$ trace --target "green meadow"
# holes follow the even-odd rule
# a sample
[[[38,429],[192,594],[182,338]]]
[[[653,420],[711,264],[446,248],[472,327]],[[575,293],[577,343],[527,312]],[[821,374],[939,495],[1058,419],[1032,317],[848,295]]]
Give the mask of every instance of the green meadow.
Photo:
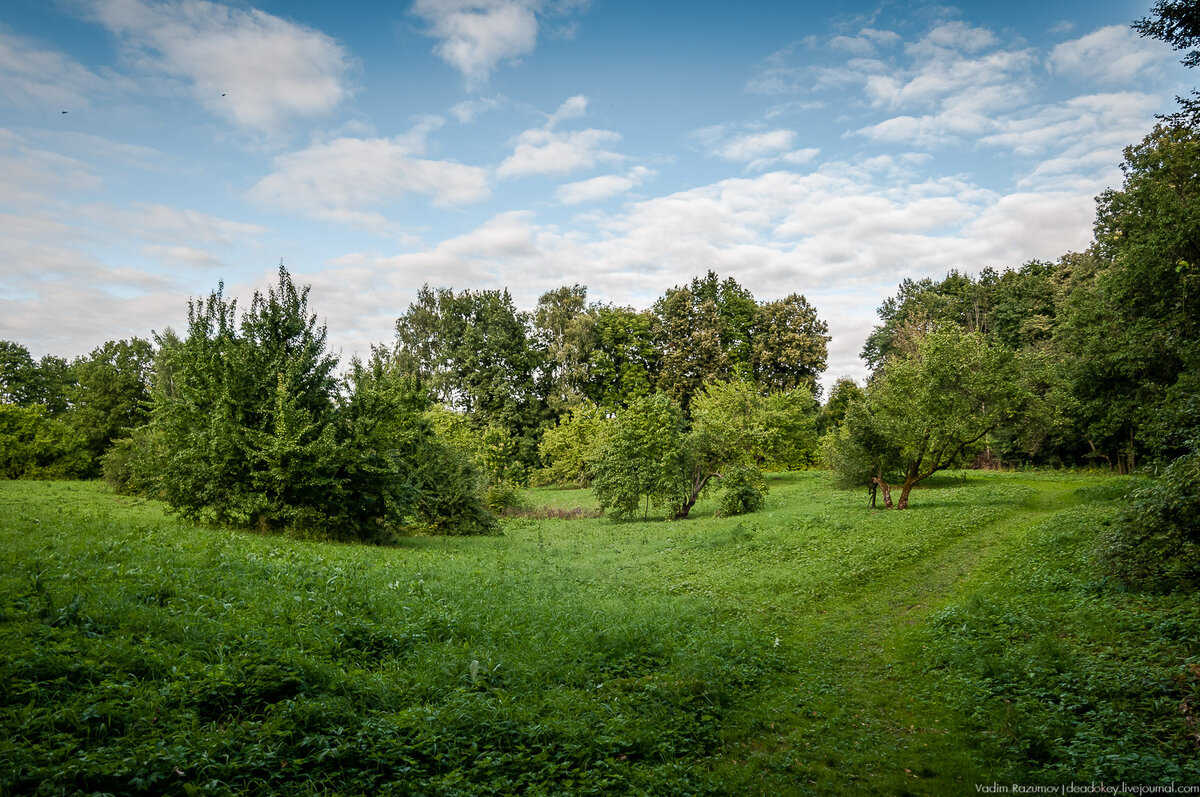
[[[863,491],[836,491],[825,473],[769,474],[767,507],[754,515],[721,519],[702,501],[689,520],[622,523],[559,510],[596,509],[590,491],[536,490],[527,493],[531,516],[503,520],[497,537],[410,537],[389,548],[309,542],[184,524],[156,502],[115,496],[97,482],[0,482],[0,794],[968,794],[987,784],[1200,783],[1200,608],[1192,595],[1130,591],[1107,579],[1091,560],[1120,508],[1123,478],[1064,473],[949,474],[916,491],[909,511],[872,511]]]

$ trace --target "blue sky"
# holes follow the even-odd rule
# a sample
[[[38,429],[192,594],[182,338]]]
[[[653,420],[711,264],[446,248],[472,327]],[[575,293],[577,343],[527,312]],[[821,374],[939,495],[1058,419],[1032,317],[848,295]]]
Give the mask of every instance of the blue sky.
[[[768,300],[800,291],[816,306],[832,334],[827,379],[866,373],[857,356],[879,304],[903,278],[1016,266],[1088,246],[1097,192],[1120,183],[1121,150],[1144,136],[1193,78],[1164,44],[1136,37],[1127,24],[1148,12],[1149,2],[994,3],[592,2],[585,0],[421,0],[392,3],[8,0],[0,8],[0,338],[20,340],[36,354],[78,355],[105,341],[183,325],[188,297],[204,295],[222,281],[236,297],[268,284],[279,260],[312,289],[310,304],[328,324],[332,346],[346,357],[392,339],[392,326],[422,285],[510,289],[519,306],[531,309],[541,293],[564,284],[585,283],[592,299],[647,308],[664,290],[713,268]]]

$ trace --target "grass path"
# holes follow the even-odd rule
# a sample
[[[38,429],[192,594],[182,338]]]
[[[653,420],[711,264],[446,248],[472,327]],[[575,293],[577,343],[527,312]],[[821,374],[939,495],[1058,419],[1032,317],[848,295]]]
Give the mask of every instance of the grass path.
[[[774,706],[777,717],[757,743],[734,743],[720,767],[727,770],[743,769],[742,783],[748,792],[767,794],[875,793],[880,794],[974,794],[974,783],[992,782],[957,736],[958,717],[936,697],[917,661],[921,653],[917,632],[933,612],[948,603],[968,598],[976,581],[1006,555],[1010,547],[1039,522],[1079,503],[1075,489],[1089,482],[1030,479],[1011,482],[1029,492],[1020,506],[928,556],[914,559],[844,595],[831,597],[796,613],[792,620],[792,644],[811,651],[807,666],[772,693],[794,695],[792,704]]]

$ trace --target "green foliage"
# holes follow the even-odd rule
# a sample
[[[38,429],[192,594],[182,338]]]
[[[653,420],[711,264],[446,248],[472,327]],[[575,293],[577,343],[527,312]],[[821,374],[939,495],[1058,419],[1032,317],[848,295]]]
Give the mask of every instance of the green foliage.
[[[719,513],[724,516],[731,516],[752,513],[761,510],[765,504],[767,492],[767,486],[762,474],[757,468],[745,466],[731,466],[723,472],[721,481],[722,489],[719,499]]]
[[[827,358],[828,325],[817,317],[816,309],[800,294],[792,294],[783,299],[761,304],[755,310],[753,327],[750,331],[752,338],[753,380],[764,391],[790,391],[804,387],[814,396],[819,393],[818,377],[825,370]]]
[[[50,416],[44,407],[37,405],[26,407],[0,402],[0,478],[12,479],[25,478],[54,479],[80,477],[89,469],[89,459],[84,440],[68,425]]]
[[[490,530],[495,525],[483,507],[473,467],[437,441],[426,416],[427,394],[378,351],[369,364],[353,363],[343,394],[333,375],[337,360],[324,352],[326,332],[307,309],[307,288],[298,289],[281,265],[278,285],[265,295],[257,294],[238,324],[235,303],[226,301],[219,291],[190,306],[188,336],[160,335],[151,423],[144,439],[123,448],[110,464],[110,475],[119,486],[136,478],[186,517],[239,526],[286,530],[302,536],[385,541],[413,526],[455,534]],[[121,460],[130,450],[139,455],[131,465]]]
[[[135,338],[128,341],[110,341],[95,349],[86,357],[77,358],[71,365],[72,383],[66,392],[71,405],[68,422],[84,437],[90,455],[96,464],[116,439],[128,436],[133,429],[147,423],[154,354],[153,346],[147,341]]]
[[[659,352],[655,347],[652,333],[653,317],[650,313],[609,305],[594,308],[594,346],[588,358],[586,383],[583,389],[585,397],[609,413],[615,412],[634,400],[653,394],[655,375],[658,369]]]
[[[400,369],[429,387],[435,399],[465,416],[475,430],[482,432],[489,427],[500,429],[515,442],[516,458],[511,462],[527,469],[536,466],[538,436],[545,413],[545,399],[539,389],[537,377],[543,365],[544,352],[534,345],[530,329],[531,317],[516,310],[508,291],[455,291],[424,287],[405,315],[398,319],[394,359]]]
[[[0,403],[11,404],[24,407],[41,406],[52,416],[64,413],[69,405],[66,393],[71,384],[71,375],[69,365],[64,359],[50,355],[43,356],[40,361],[35,361],[25,347],[14,341],[0,341]]]
[[[588,463],[601,440],[607,424],[607,418],[596,405],[584,404],[574,408],[571,412],[560,419],[558,425],[545,431],[539,446],[539,456],[545,464],[543,469],[534,474],[537,482],[542,485],[559,484],[573,484],[580,487],[589,486],[591,479],[588,469]]]
[[[876,466],[876,478],[895,468],[905,479],[896,508],[905,509],[911,488],[938,471],[967,461],[985,443],[985,437],[1010,417],[1021,397],[1012,353],[992,346],[978,333],[965,333],[953,324],[921,337],[912,356],[891,358],[868,386],[861,410],[850,409],[845,423],[851,430],[834,438],[833,445],[845,447],[829,454],[845,482],[859,479],[868,465]]]
[[[1200,452],[1194,451],[1175,459],[1156,476],[1146,480],[1128,494],[1127,503],[1116,522],[1106,532],[1100,557],[1110,572],[1125,581],[1139,586],[1159,589],[1182,586],[1194,589],[1200,585]]]
[[[626,409],[616,414],[590,462],[589,469],[593,476],[593,487],[602,507],[616,520],[628,520],[640,515],[646,519],[652,506],[673,511],[686,487],[684,482],[685,448],[683,416],[678,406],[661,393],[633,400]]]

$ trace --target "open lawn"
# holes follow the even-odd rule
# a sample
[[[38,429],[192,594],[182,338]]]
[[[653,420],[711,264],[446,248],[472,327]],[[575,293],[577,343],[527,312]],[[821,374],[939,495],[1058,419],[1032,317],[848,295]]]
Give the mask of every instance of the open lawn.
[[[952,474],[916,492],[909,512],[869,511],[864,492],[834,491],[823,473],[773,475],[764,512],[720,519],[702,502],[688,521],[615,524],[604,518],[507,520],[499,537],[411,538],[391,548],[313,543],[193,526],[164,515],[161,504],[113,496],[95,482],[0,482],[0,793],[561,794],[968,794],[979,784],[1200,783],[1200,603],[1194,595],[1153,595],[1122,590],[1091,565],[1096,539],[1115,516],[1123,480],[1074,474]],[[539,490],[528,493],[533,506],[594,508],[587,491]]]

